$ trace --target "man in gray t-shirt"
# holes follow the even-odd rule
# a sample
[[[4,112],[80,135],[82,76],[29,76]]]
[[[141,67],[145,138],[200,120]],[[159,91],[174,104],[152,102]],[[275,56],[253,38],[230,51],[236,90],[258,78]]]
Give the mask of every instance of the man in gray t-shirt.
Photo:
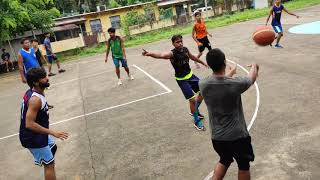
[[[208,52],[206,59],[209,66],[213,71],[213,75],[203,79],[199,83],[200,91],[207,106],[209,117],[209,121],[213,146],[220,157],[220,161],[215,168],[213,179],[222,179],[226,173],[228,168],[235,158],[239,168],[239,179],[241,180],[250,179],[249,162],[254,160],[254,156],[250,137],[247,129],[242,107],[241,94],[247,90],[255,81],[258,75],[258,65],[252,63],[250,72],[247,77],[232,77],[236,72],[236,66],[232,67],[229,72],[226,73],[226,62],[224,53],[218,49],[213,49]]]

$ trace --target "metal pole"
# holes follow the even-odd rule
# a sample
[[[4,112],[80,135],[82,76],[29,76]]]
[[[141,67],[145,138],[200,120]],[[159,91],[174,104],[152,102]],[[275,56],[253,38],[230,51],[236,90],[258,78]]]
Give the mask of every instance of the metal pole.
[[[205,4],[206,12],[206,19],[208,19],[208,13],[207,4],[207,0],[205,0]]]

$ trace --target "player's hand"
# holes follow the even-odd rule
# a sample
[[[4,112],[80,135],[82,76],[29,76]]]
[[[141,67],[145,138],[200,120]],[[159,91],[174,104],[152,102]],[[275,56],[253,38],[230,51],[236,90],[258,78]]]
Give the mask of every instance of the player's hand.
[[[207,34],[211,37],[212,37],[212,34]]]
[[[232,66],[229,65],[230,70],[229,68],[230,72],[232,72],[232,74],[236,74],[237,66],[236,64]]]
[[[53,136],[62,140],[66,140],[68,138],[69,134],[65,132],[59,131],[53,131],[52,134]]]
[[[255,63],[251,64],[246,66],[249,67],[256,67],[258,71],[259,69],[259,65]]]
[[[22,83],[25,83],[23,84],[27,83],[26,78],[22,78],[21,82],[22,80]]]
[[[149,56],[151,54],[144,49],[141,50],[143,50],[142,55],[145,56]]]
[[[199,45],[197,46],[202,46],[204,45],[200,42],[196,43]]]
[[[105,60],[105,63],[107,63],[108,59],[107,57]]]

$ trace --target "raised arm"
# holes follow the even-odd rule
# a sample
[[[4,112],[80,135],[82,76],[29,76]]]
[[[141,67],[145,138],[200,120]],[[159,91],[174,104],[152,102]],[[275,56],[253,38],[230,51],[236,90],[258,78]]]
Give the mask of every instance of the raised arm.
[[[294,16],[298,18],[301,17],[297,15],[288,11],[287,9],[283,7],[283,10],[290,15]]]
[[[233,66],[227,65],[227,66],[229,70],[226,74],[227,77],[231,77],[235,74],[236,74],[237,65],[236,64]]]
[[[248,75],[248,78],[252,80],[252,84],[255,82],[258,76],[259,67],[257,63],[256,65],[255,63],[250,65],[247,67],[251,67],[250,71]]]
[[[123,38],[120,37],[121,47],[123,53],[124,59],[128,59],[126,57],[126,53],[125,49],[124,42]]]
[[[144,56],[148,56],[158,59],[165,59],[167,60],[172,58],[173,56],[172,52],[157,53],[155,52],[149,52],[144,49],[141,50],[143,50],[142,55]]]
[[[208,67],[208,65],[204,62],[202,61],[198,58],[192,54],[188,51],[188,55],[190,59],[201,64],[206,67]]]
[[[265,25],[267,25],[271,16],[272,16],[273,11],[273,7],[272,7],[269,12],[269,14]]]
[[[24,68],[23,59],[20,53],[18,53],[18,64],[19,72],[21,77],[21,81],[24,83],[26,83],[26,79],[24,73]]]
[[[66,139],[68,138],[68,134],[64,132],[54,131],[44,127],[43,127],[34,121],[36,121],[37,114],[38,112],[41,108],[41,103],[42,105],[40,98],[34,96],[30,98],[28,104],[28,110],[26,114],[26,128],[27,128],[37,133],[43,134],[47,134],[52,135],[57,138],[59,138],[62,140]]]

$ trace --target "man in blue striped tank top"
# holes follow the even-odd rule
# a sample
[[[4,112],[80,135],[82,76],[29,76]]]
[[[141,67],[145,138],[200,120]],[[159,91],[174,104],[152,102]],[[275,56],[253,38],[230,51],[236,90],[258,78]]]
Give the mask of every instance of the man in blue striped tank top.
[[[32,68],[40,67],[40,66],[37,60],[34,49],[32,48],[30,48],[30,42],[28,39],[24,38],[21,41],[22,49],[19,50],[18,55],[18,65],[22,82],[24,83],[28,82],[26,80],[26,75],[29,69],[30,70]]]

